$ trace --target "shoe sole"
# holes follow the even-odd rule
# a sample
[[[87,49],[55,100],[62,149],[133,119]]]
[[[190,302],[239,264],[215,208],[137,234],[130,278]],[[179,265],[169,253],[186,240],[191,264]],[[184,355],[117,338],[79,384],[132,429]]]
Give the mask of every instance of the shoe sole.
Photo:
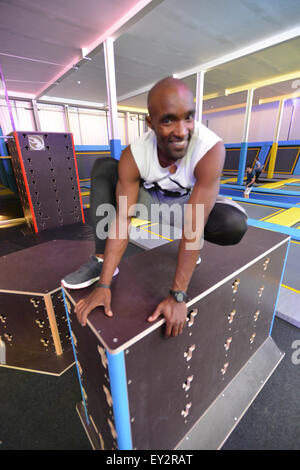
[[[61,282],[64,287],[71,289],[80,289],[88,287],[94,283],[99,280],[100,276],[97,277],[80,284],[69,284],[63,280]],[[113,277],[117,275],[119,272],[119,268],[116,268],[115,273],[114,271]]]

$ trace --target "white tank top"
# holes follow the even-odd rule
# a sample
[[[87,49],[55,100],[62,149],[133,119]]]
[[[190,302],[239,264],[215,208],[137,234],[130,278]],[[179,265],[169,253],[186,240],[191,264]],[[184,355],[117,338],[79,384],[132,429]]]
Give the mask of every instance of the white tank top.
[[[186,190],[193,187],[195,183],[194,169],[199,160],[221,139],[212,131],[202,124],[195,121],[194,132],[191,139],[185,156],[176,163],[177,169],[173,175],[169,170],[171,166],[164,168],[160,166],[157,153],[157,142],[156,135],[152,129],[129,145],[140,173],[140,176],[146,189],[154,187],[156,182],[161,189],[171,191],[179,192],[185,194]]]

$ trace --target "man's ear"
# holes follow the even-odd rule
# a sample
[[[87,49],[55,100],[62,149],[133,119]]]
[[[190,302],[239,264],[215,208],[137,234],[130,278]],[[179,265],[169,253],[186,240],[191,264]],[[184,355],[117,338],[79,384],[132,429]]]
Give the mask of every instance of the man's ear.
[[[148,115],[146,116],[146,120],[148,127],[150,127],[152,130],[152,124],[150,115]]]

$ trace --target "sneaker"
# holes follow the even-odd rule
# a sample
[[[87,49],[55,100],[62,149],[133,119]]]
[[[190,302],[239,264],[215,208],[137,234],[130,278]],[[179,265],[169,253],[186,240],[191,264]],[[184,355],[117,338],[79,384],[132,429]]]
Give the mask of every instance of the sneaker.
[[[87,287],[91,285],[95,282],[99,280],[103,265],[103,260],[95,256],[91,256],[89,262],[83,265],[76,271],[68,275],[61,281],[64,287],[71,289],[79,289]],[[119,270],[117,267],[113,275],[114,276],[118,274]]]

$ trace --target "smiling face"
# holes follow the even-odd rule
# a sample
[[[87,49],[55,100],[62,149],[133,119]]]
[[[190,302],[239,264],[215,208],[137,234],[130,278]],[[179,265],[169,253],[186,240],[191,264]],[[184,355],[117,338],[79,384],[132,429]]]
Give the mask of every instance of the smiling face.
[[[193,95],[191,91],[182,81],[171,78],[163,80],[153,87],[148,96],[148,105],[149,115],[147,119],[149,127],[153,129],[157,137],[158,155],[160,162],[166,163],[170,164],[184,157],[194,130],[194,119],[195,109]]]

